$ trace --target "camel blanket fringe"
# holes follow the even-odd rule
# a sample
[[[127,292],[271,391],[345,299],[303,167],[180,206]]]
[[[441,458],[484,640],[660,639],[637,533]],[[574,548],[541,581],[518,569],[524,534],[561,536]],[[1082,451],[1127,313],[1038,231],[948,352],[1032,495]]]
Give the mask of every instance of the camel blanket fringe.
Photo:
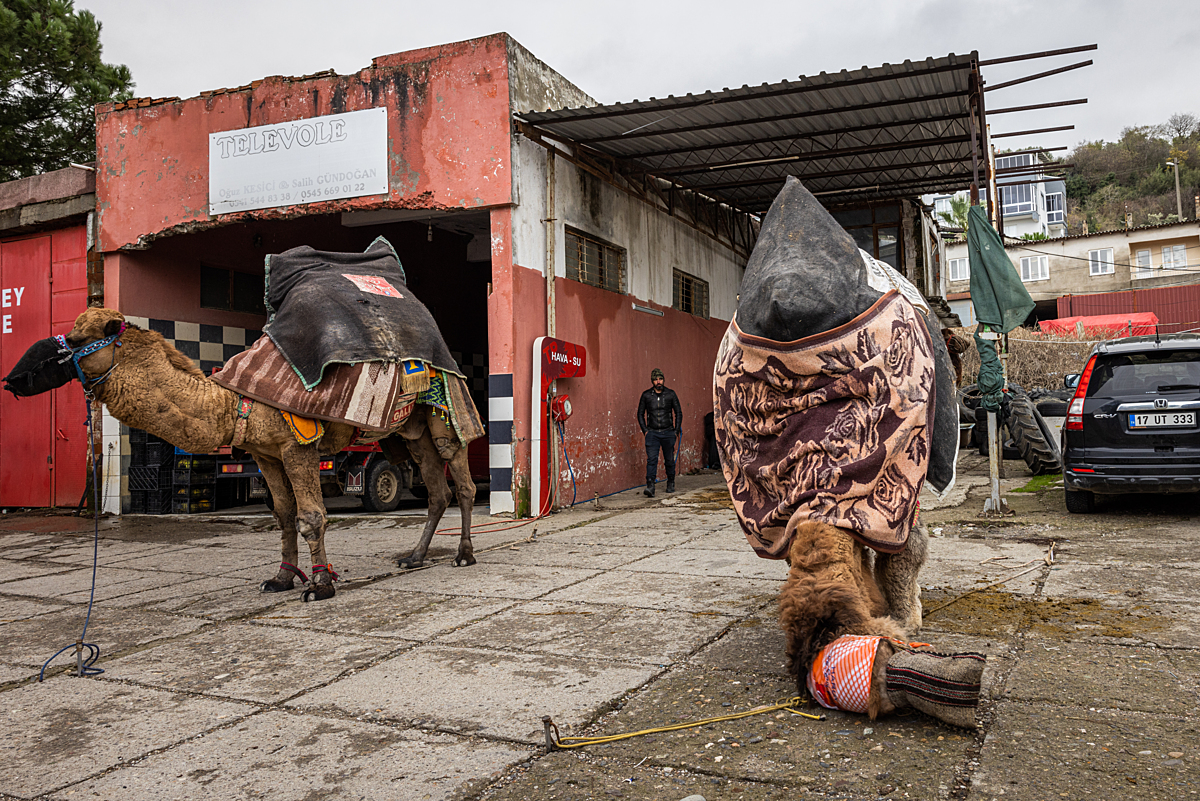
[[[776,342],[744,333],[733,319],[720,346],[714,374],[715,434],[735,510],[751,546],[761,558],[784,558],[797,524],[817,519],[851,532],[861,544],[889,554],[903,549],[915,517],[918,496],[928,465],[935,386],[932,341],[910,302],[893,289],[857,318],[834,330],[792,342]]]

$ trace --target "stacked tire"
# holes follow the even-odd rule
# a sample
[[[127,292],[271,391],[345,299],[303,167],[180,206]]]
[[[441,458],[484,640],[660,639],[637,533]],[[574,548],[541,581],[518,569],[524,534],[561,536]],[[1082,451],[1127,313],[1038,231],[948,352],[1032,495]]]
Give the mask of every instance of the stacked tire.
[[[1018,388],[1012,386],[1005,422],[1014,444],[1033,475],[1061,472],[1061,453],[1053,431],[1046,422],[1042,414],[1027,394]]]

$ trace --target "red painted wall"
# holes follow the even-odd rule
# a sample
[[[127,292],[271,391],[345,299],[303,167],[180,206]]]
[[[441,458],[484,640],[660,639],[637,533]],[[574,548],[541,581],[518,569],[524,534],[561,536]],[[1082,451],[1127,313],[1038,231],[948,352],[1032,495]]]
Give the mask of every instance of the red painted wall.
[[[76,504],[83,492],[87,474],[86,408],[80,384],[73,382],[53,392],[30,398],[19,398],[0,392],[0,506],[51,506]],[[43,234],[0,241],[0,286],[4,290],[0,310],[0,372],[6,375],[32,343],[49,336],[67,333],[86,306],[86,231],[82,225]]]
[[[682,474],[700,466],[704,438],[703,416],[712,411],[712,369],[720,341],[729,321],[703,319],[668,308],[650,305],[664,312],[662,317],[632,310],[632,298],[559,277],[556,281],[557,337],[587,348],[587,376],[559,381],[559,392],[570,394],[574,413],[565,428],[566,451],[575,474],[577,500],[645,484],[645,443],[635,416],[640,393],[650,387],[650,371],[657,366],[665,372],[667,386],[678,394],[683,412],[683,435],[677,471]],[[519,267],[513,268],[515,338],[514,393],[518,420],[528,420],[531,397],[532,342],[545,333],[545,284],[540,272]],[[528,424],[519,422],[513,437],[521,437],[514,473],[529,470]],[[560,466],[565,478],[559,495],[569,504],[572,490],[565,462]],[[660,457],[660,476],[665,474]]]
[[[180,233],[215,223],[208,215],[208,133],[380,107],[389,109],[389,195],[220,215],[221,224],[251,219],[277,219],[296,215],[385,208],[470,208],[507,204],[512,198],[507,35],[499,35],[377,58],[371,66],[351,75],[296,79],[269,76],[248,88],[135,108],[99,106],[97,116],[97,203],[100,215],[100,250],[110,252],[163,232]]]

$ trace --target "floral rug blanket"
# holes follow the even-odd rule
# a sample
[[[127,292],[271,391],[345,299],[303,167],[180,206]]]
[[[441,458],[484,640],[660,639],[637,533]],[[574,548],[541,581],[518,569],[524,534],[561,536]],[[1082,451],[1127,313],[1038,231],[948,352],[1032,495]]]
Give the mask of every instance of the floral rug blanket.
[[[890,291],[861,315],[835,330],[785,344],[745,334],[733,319],[720,346],[714,373],[715,430],[724,473],[740,523],[756,553],[763,558],[784,559],[796,525],[807,520],[819,520],[852,532],[859,543],[884,553],[902,551],[915,518],[918,494],[927,473],[935,395],[933,348],[928,332],[910,302],[897,291]]]

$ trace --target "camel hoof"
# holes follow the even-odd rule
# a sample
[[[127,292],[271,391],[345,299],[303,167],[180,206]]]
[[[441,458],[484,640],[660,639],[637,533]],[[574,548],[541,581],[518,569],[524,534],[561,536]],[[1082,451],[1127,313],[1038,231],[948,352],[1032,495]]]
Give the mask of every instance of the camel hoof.
[[[303,592],[301,597],[303,602],[309,602],[323,600],[334,597],[336,592],[332,584],[322,584],[308,589]]]
[[[411,556],[399,558],[397,563],[400,568],[410,569],[420,567],[423,565],[423,559],[416,559]]]
[[[293,582],[289,580],[285,582],[278,579],[270,579],[261,583],[259,591],[264,593],[271,592],[279,592],[290,591],[293,587]]]
[[[476,564],[476,559],[471,555],[457,555],[454,560],[454,566],[470,566]]]

